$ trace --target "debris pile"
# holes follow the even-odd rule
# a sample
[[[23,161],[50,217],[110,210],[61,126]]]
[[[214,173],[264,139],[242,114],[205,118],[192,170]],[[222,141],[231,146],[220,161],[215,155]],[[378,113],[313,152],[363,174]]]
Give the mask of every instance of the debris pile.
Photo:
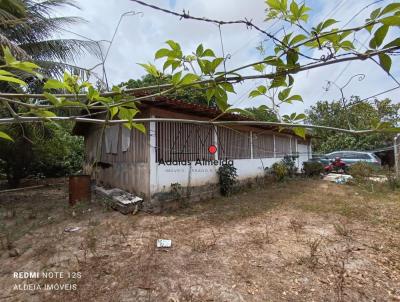
[[[110,203],[111,207],[116,210],[123,214],[128,214],[132,213],[135,214],[140,209],[143,199],[130,193],[118,188],[108,189],[101,187],[95,186],[95,193],[102,197],[107,199]]]

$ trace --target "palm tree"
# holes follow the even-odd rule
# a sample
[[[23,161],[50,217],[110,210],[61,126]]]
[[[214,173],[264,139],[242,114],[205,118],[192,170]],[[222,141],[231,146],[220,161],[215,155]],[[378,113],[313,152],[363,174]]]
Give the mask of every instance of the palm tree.
[[[54,33],[62,31],[65,26],[83,22],[83,19],[76,17],[58,17],[52,16],[56,8],[66,6],[70,6],[78,8],[73,0],[46,0],[42,1],[28,0],[1,0],[0,5],[0,42],[1,46],[8,46],[16,57],[22,59],[28,59],[33,61],[43,68],[43,72],[49,76],[60,76],[66,69],[75,73],[78,72],[82,73],[85,69],[75,66],[76,58],[86,52],[98,56],[101,51],[99,44],[94,41],[75,39],[57,39],[53,38]]]

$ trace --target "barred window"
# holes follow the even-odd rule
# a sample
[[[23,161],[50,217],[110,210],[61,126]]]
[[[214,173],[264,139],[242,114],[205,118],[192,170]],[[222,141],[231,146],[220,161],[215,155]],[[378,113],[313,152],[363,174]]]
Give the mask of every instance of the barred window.
[[[283,157],[286,155],[290,154],[290,138],[285,136],[275,136],[275,145],[276,157]]]
[[[227,128],[219,127],[217,128],[218,148],[218,155],[219,159],[250,159],[251,157],[250,132],[244,132]]]
[[[180,161],[196,161],[197,159],[204,160],[210,160],[214,159],[214,156],[208,152],[208,147],[213,144],[213,139],[214,131],[212,126],[191,124],[186,123],[156,122],[156,161],[159,162],[160,160],[169,161],[179,160]]]
[[[274,157],[274,139],[272,134],[253,134],[253,157],[256,158],[270,158]]]

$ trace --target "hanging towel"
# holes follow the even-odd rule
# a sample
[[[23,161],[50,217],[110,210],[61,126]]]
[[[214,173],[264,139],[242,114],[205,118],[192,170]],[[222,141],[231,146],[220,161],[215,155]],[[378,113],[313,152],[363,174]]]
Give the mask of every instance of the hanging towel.
[[[118,153],[118,143],[119,129],[119,125],[117,125],[115,126],[109,127],[105,129],[105,141],[106,153],[111,153],[115,154]]]
[[[122,137],[121,146],[122,152],[125,152],[129,149],[130,143],[131,130],[123,126],[122,127]]]

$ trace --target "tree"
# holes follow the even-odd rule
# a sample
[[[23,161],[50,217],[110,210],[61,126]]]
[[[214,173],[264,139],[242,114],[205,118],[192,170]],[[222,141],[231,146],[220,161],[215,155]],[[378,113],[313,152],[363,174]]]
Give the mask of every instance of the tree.
[[[265,106],[258,106],[260,107],[255,107],[245,108],[245,110],[252,114],[255,120],[261,121],[265,121],[278,122],[278,117],[269,109]]]
[[[20,59],[27,59],[32,60],[41,66],[43,72],[48,75],[59,76],[63,74],[65,69],[75,72],[81,72],[85,70],[77,66],[73,65],[77,57],[85,52],[95,54],[99,54],[99,46],[96,42],[76,39],[54,39],[53,34],[60,31],[65,27],[69,25],[85,21],[77,17],[53,17],[53,11],[58,7],[69,6],[78,7],[73,0],[47,0],[43,1],[25,0],[4,0],[0,2],[0,15],[3,19],[0,23],[0,45],[9,47],[14,55]]]
[[[359,97],[352,97],[349,103],[348,108],[344,108],[340,101],[329,102],[325,101],[319,101],[307,111],[307,120],[310,124],[341,128],[364,129],[381,121],[385,122],[389,127],[396,127],[399,120],[400,108],[400,104],[393,104],[389,98],[381,101],[375,100],[371,103],[364,101],[360,101]],[[326,153],[338,150],[372,150],[390,145],[393,143],[393,133],[374,133],[366,135],[356,136],[344,133],[340,133],[331,131],[322,131],[317,129],[312,133],[316,136],[313,140],[313,146],[316,153]]]
[[[73,0],[48,0],[44,1],[22,0],[5,0],[0,2],[0,15],[3,19],[0,23],[0,43],[3,47],[7,46],[16,57],[20,59],[32,61],[40,65],[42,73],[47,76],[62,76],[65,69],[81,73],[85,70],[74,65],[75,59],[85,51],[95,55],[99,52],[98,45],[94,42],[75,39],[52,39],[53,34],[60,31],[64,27],[84,20],[76,17],[55,17],[51,15],[55,8],[66,6],[77,7]],[[71,161],[79,161],[78,157],[83,147],[75,143],[76,139],[68,135],[63,125],[58,130],[46,124],[40,125],[20,124],[3,126],[2,130],[12,135],[15,140],[14,144],[0,139],[0,159],[2,163],[2,170],[6,173],[9,183],[12,187],[17,186],[21,178],[26,176],[30,173],[40,173],[50,176],[54,176],[54,171],[58,170],[62,175],[67,169],[60,160]],[[21,69],[17,69],[19,77],[27,82],[26,91],[37,93],[43,92],[43,84],[42,77],[37,77],[38,73],[32,73],[32,63]],[[0,91],[18,92],[22,89],[14,82],[0,81]],[[0,110],[0,117],[9,117],[13,114],[8,110]],[[18,112],[18,105],[9,103],[9,109]],[[72,144],[77,149],[75,154],[71,149]],[[0,64],[6,63],[4,59],[0,59]],[[0,76],[6,76],[9,74],[2,72]],[[63,110],[59,109],[57,113],[61,114]],[[75,166],[68,171],[76,170]],[[14,64],[20,64],[15,59]]]
[[[208,102],[205,92],[201,90],[189,87],[186,89],[181,89],[167,95],[166,96],[190,103],[197,104],[206,105],[212,107],[216,107],[215,99],[213,96]],[[157,78],[151,74],[147,74],[140,79],[136,80],[131,79],[118,85],[121,87],[125,87],[127,89],[137,88],[167,84],[171,81],[171,75],[164,75],[163,77]]]
[[[397,36],[396,28],[400,25],[400,3],[392,3],[372,11],[369,17],[358,26],[337,28],[333,26],[340,21],[332,19],[324,20],[318,24],[312,24],[308,21],[311,8],[294,0],[267,0],[266,20],[274,19],[291,25],[287,30],[276,34],[271,34],[247,19],[232,21],[223,21],[189,15],[186,11],[178,13],[137,0],[130,0],[151,7],[184,19],[191,19],[223,26],[238,24],[257,30],[275,44],[274,49],[261,60],[227,70],[225,64],[227,57],[217,57],[214,51],[199,44],[194,51],[184,54],[179,43],[172,40],[165,41],[167,46],[156,51],[154,60],[162,60],[162,70],[152,63],[140,64],[147,73],[159,80],[171,74],[169,83],[146,87],[147,94],[139,97],[135,96],[137,91],[143,91],[143,88],[122,89],[114,86],[112,91],[103,92],[95,89],[92,83],[82,81],[77,77],[65,72],[63,79],[46,81],[44,88],[45,93],[32,95],[21,89],[26,83],[19,77],[18,72],[22,71],[30,73],[37,77],[38,66],[29,62],[17,61],[8,50],[4,49],[4,64],[0,66],[0,80],[17,85],[23,92],[16,94],[0,93],[1,100],[11,117],[7,119],[0,119],[0,124],[45,121],[55,121],[68,119],[77,121],[84,120],[88,116],[60,116],[56,114],[60,108],[83,108],[87,111],[94,110],[102,110],[108,114],[105,120],[97,119],[91,121],[106,126],[112,119],[120,119],[112,123],[121,123],[128,127],[145,131],[144,125],[134,118],[139,112],[137,104],[141,101],[191,88],[204,91],[208,102],[214,97],[217,107],[224,112],[241,112],[228,104],[228,93],[235,93],[234,85],[241,82],[258,79],[266,79],[266,84],[258,87],[250,93],[250,97],[261,95],[268,97],[266,105],[280,118],[280,122],[255,122],[259,124],[291,128],[300,136],[305,137],[306,129],[325,129],[354,134],[370,134],[376,132],[398,132],[399,130],[383,120],[375,121],[365,129],[359,131],[345,128],[302,124],[306,117],[303,113],[292,113],[280,117],[277,111],[281,103],[291,104],[296,101],[302,101],[302,97],[291,93],[295,81],[294,74],[344,62],[372,60],[390,75],[392,65],[391,56],[399,54],[400,48],[400,40]],[[353,43],[358,35],[363,32],[371,34],[367,51],[359,52]],[[238,121],[208,121],[209,124],[234,124]],[[0,131],[0,137],[10,139],[6,133]],[[395,35],[395,39],[390,42],[384,39]],[[14,105],[16,109],[9,107],[10,103]]]

